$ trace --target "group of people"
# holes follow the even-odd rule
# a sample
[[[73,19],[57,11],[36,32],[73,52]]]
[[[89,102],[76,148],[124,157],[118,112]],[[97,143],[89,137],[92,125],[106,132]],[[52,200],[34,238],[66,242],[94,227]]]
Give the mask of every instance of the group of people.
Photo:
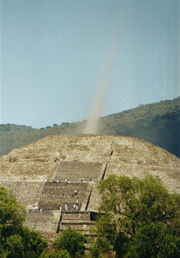
[[[52,182],[59,183],[62,181],[60,180],[55,180]]]
[[[54,182],[52,183],[61,183],[61,180],[57,179],[52,181]],[[64,181],[66,183],[70,183],[71,181],[65,178]],[[48,179],[47,182],[50,182]]]
[[[63,180],[66,182],[64,183],[70,183],[71,181],[67,179]]]
[[[78,210],[79,208],[79,206],[78,199],[75,204],[73,206],[74,209]]]
[[[79,202],[77,199],[76,201],[73,205],[73,209],[78,210],[79,208]],[[68,210],[68,204],[65,204],[64,206],[66,213]],[[60,213],[62,213],[62,208],[60,205],[59,211],[60,209]]]
[[[30,213],[31,211],[36,212],[46,212],[47,214],[48,210],[43,209],[38,206],[33,206],[29,209]]]
[[[66,183],[70,183],[71,181],[69,179],[65,178],[64,181]],[[62,181],[58,179],[59,180],[55,179],[57,180],[53,180],[53,183],[59,183]],[[80,183],[81,182],[84,182],[84,178],[79,178]],[[48,179],[47,182],[50,182]],[[92,179],[89,180],[92,181]]]
[[[73,205],[73,209],[76,210],[80,209],[79,208],[79,202],[77,199],[76,201]],[[73,193],[71,193],[71,197],[74,197],[78,195],[78,191],[75,189]],[[64,206],[66,213],[68,210],[72,210],[72,207],[68,207],[68,204],[65,204]],[[62,213],[62,207],[61,206],[59,207],[60,213]],[[66,178],[65,180],[67,180]]]
[[[77,194],[77,190],[73,190],[75,191],[72,193],[71,192],[71,197],[75,197]]]
[[[40,207],[36,206],[32,206],[29,210],[30,211],[40,211]]]

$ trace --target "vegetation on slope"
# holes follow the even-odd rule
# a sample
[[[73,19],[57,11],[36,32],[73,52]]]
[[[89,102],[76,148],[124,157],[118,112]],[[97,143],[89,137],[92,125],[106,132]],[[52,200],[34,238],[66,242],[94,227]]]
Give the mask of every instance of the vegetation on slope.
[[[103,117],[100,119],[99,128],[99,133],[101,134],[122,135],[131,136],[143,139],[164,148],[170,152],[180,157],[180,97],[176,98],[177,99],[163,101],[153,104],[141,105],[137,108],[114,114]],[[52,126],[47,126],[46,128],[34,129],[29,126],[21,126],[10,124],[0,124],[0,155],[6,154],[15,148],[26,145],[45,136],[55,134],[65,134],[82,133],[86,121],[81,122],[73,123],[63,123],[60,125],[55,124]]]
[[[159,146],[176,155],[180,158],[180,97],[171,101],[163,101],[154,104],[142,105],[134,109],[126,111],[112,115],[107,116],[101,119],[100,126],[100,133],[129,136],[140,138]]]

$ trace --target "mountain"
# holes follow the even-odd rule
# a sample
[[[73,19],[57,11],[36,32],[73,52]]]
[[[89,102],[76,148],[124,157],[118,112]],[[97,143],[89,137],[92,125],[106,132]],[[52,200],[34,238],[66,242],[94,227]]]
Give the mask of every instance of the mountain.
[[[173,100],[169,100],[161,101],[157,103],[142,105],[133,109],[110,115],[100,118],[99,129],[99,134],[131,136],[143,139],[161,147],[174,154],[180,158],[180,97]],[[12,149],[29,144],[45,136],[57,134],[67,134],[82,133],[85,123],[85,121],[74,123],[63,123],[60,125],[55,124],[52,126],[47,126],[46,128],[36,129],[29,126],[8,124],[0,124],[0,155],[9,153]]]

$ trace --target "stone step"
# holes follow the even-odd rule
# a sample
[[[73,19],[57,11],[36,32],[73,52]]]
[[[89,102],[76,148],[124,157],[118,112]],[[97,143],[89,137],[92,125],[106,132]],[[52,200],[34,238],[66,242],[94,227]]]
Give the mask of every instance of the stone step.
[[[94,227],[94,224],[90,223],[61,223],[60,226],[60,231],[63,231],[69,228],[70,227],[74,229],[79,232],[83,232],[82,233],[88,232],[89,235],[91,230],[92,231]]]
[[[92,242],[93,242],[93,240],[96,236],[96,234],[88,230],[77,230],[75,231],[81,233],[86,237],[87,241]],[[64,229],[60,229],[59,234],[63,233],[67,228],[66,229],[62,230]]]
[[[62,215],[62,219],[65,220],[74,220],[72,221],[77,220],[90,220],[90,212],[63,212]]]
[[[92,246],[92,243],[85,243],[85,250],[90,250]]]
[[[93,222],[89,220],[64,220],[64,218],[61,222],[61,224],[81,224],[94,225],[94,222]]]

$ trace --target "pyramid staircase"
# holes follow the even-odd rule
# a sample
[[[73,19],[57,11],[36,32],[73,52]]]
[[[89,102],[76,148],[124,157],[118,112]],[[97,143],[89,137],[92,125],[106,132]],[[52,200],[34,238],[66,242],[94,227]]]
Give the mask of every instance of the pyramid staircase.
[[[82,233],[86,238],[87,242],[86,247],[87,250],[90,249],[93,238],[94,240],[95,234],[94,230],[95,228],[95,222],[91,220],[90,219],[90,212],[88,211],[80,211],[76,212],[62,212],[62,213],[59,225],[59,233],[63,233],[62,232],[70,227],[74,229],[78,232]]]

